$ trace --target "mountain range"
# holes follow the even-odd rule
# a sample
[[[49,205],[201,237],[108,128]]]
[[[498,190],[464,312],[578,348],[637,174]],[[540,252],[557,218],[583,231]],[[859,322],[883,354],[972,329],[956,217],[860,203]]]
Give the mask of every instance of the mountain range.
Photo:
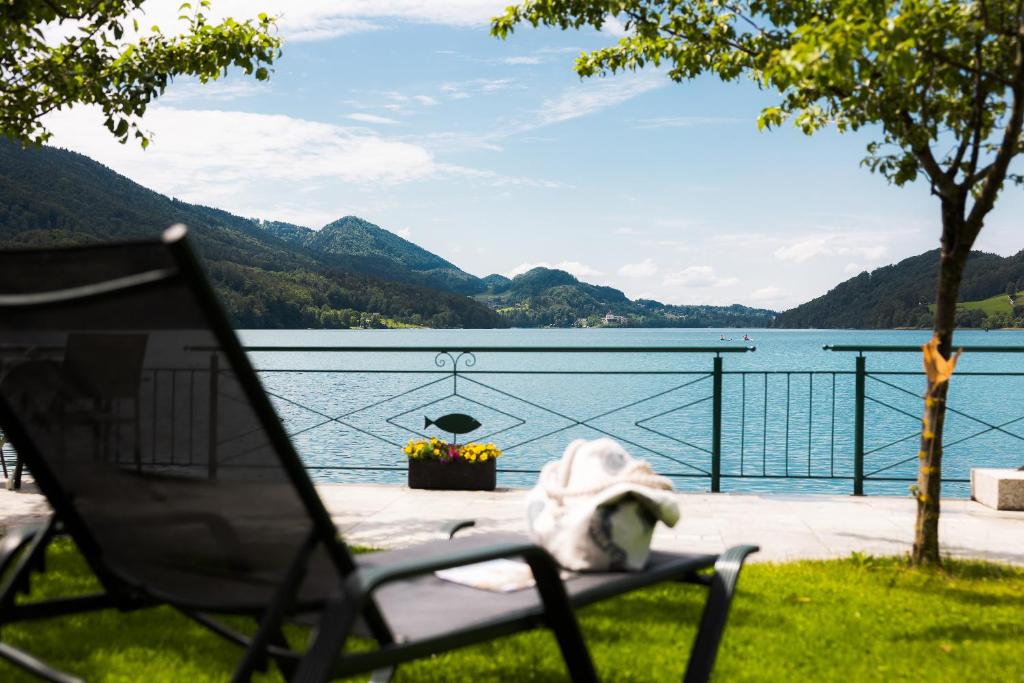
[[[31,246],[84,243],[113,239],[141,239],[153,236],[172,223],[186,223],[214,286],[238,328],[304,328],[403,325],[446,327],[566,326],[589,320],[589,324],[603,324],[598,318],[612,312],[619,325],[698,326],[767,326],[775,312],[744,307],[670,306],[647,300],[630,301],[620,290],[583,283],[564,271],[538,269],[511,279],[498,275],[479,278],[402,237],[355,216],[346,216],[317,230],[293,224],[244,218],[218,209],[183,202],[149,190],[82,155],[54,148],[23,149],[12,143],[0,142],[0,246]]]
[[[317,230],[298,225],[240,217],[222,210],[184,202],[151,191],[78,153],[47,147],[27,149],[0,140],[0,246],[37,246],[152,237],[173,223],[186,223],[213,284],[237,328],[332,328],[406,325],[436,327],[558,327],[579,326],[853,328],[928,327],[937,273],[938,251],[930,251],[849,279],[818,298],[782,313],[744,306],[671,305],[648,299],[632,300],[615,288],[583,282],[565,271],[538,267],[512,278],[496,274],[480,278],[392,232],[354,216],[346,216]],[[961,294],[962,300],[986,299],[1005,292],[1009,284],[1024,282],[1024,251],[1008,258],[977,251],[969,258]],[[961,325],[982,325],[985,317],[979,309],[963,312]]]
[[[930,303],[934,303],[940,254],[937,249],[856,276],[841,283],[825,294],[778,315],[774,324],[781,328],[838,328],[879,329],[899,327],[931,327]],[[1024,250],[1012,256],[1006,257],[984,252],[973,252],[967,261],[960,293],[960,301],[980,300],[1005,293],[1010,284],[1018,291],[1024,289]],[[965,312],[957,319],[960,326],[983,326],[985,317]]]
[[[26,149],[0,140],[0,245],[27,246],[86,243],[103,240],[151,238],[173,223],[185,223],[215,288],[236,326],[243,328],[303,328],[377,326],[396,323],[437,327],[503,327],[508,323],[488,307],[460,293],[429,286],[415,269],[403,270],[365,253],[349,254],[332,252],[330,237],[345,230],[335,228],[323,235],[325,248],[315,239],[306,244],[279,235],[286,230],[216,209],[182,202],[151,191],[82,155],[49,147]]]

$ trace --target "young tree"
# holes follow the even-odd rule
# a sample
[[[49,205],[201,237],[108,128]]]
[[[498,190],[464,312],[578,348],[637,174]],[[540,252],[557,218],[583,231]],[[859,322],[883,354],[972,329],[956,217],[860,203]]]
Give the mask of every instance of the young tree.
[[[143,0],[19,0],[0,3],[0,135],[26,144],[46,142],[51,135],[42,119],[47,113],[77,104],[96,105],[104,111],[106,128],[124,144],[132,134],[145,148],[150,140],[139,125],[149,103],[161,94],[174,76],[191,75],[205,83],[236,67],[260,80],[269,78],[269,66],[280,53],[280,39],[276,36],[274,19],[262,13],[256,19],[243,22],[228,19],[218,24],[209,23],[204,12],[210,6],[207,0],[181,4],[178,21],[184,24],[183,32],[165,34],[156,26],[141,28]]]
[[[1017,290],[1016,284],[1013,282],[1008,282],[1005,288],[1005,293],[1011,300],[1015,297]]]
[[[1021,152],[1024,111],[1024,0],[597,0],[526,0],[492,21],[492,34],[505,39],[519,23],[567,28],[602,27],[611,15],[625,25],[626,33],[615,45],[578,56],[574,69],[583,77],[658,66],[676,83],[709,73],[729,82],[745,76],[780,95],[779,103],[760,112],[758,127],[776,127],[789,118],[807,135],[829,125],[844,131],[876,126],[880,137],[868,145],[865,165],[901,187],[923,175],[939,203],[941,215],[941,249],[933,327],[938,359],[950,360],[958,294],[967,257],[1005,182],[1023,180],[1011,172],[1011,161]],[[940,563],[938,529],[943,427],[950,366],[929,372],[916,492],[918,510],[913,557],[917,563]]]

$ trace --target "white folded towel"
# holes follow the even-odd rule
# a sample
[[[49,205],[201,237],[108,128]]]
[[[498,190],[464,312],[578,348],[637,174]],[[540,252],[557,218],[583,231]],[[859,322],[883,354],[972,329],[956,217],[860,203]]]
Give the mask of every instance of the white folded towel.
[[[537,485],[527,497],[527,518],[529,534],[533,540],[547,549],[564,568],[576,571],[640,570],[646,565],[655,523],[660,520],[671,527],[678,521],[679,511],[670,480],[654,473],[647,462],[635,459],[618,443],[607,437],[591,441],[577,440],[569,444],[560,460],[549,462],[542,468]]]

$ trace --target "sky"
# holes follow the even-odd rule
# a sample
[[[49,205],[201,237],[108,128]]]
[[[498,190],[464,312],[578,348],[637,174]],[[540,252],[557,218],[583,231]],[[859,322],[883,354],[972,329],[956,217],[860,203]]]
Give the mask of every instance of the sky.
[[[923,183],[897,189],[859,165],[874,131],[842,135],[828,130],[809,137],[790,128],[758,133],[756,114],[776,99],[747,82],[724,84],[708,77],[676,85],[657,70],[582,80],[571,69],[578,54],[612,44],[623,34],[616,21],[601,32],[521,28],[505,41],[489,36],[488,22],[509,0],[212,0],[211,15],[244,19],[263,11],[276,16],[285,45],[268,83],[233,74],[207,85],[180,78],[149,108],[142,126],[154,136],[149,149],[119,144],[105,130],[97,111],[80,107],[51,115],[52,144],[84,153],[149,188],[186,201],[221,208],[240,215],[318,228],[345,215],[357,215],[399,234],[476,275],[517,274],[537,265],[563,268],[585,281],[616,286],[628,295],[677,304],[741,304],[782,310],[816,297],[848,277],[939,246],[939,207]],[[1024,248],[1024,191],[1006,189],[975,246],[1008,256]],[[148,0],[142,24],[172,29],[180,0]]]

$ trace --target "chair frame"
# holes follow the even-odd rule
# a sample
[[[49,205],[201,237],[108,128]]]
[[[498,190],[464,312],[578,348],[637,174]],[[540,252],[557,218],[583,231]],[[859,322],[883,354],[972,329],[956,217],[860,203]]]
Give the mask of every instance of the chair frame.
[[[269,603],[255,610],[241,610],[224,605],[189,605],[144,587],[130,586],[106,568],[101,550],[22,425],[0,395],[0,423],[54,509],[53,515],[41,526],[9,531],[0,541],[0,625],[111,608],[127,611],[167,604],[245,650],[231,681],[247,681],[273,659],[288,680],[320,683],[336,676],[372,672],[374,680],[388,680],[398,664],[526,630],[547,626],[554,633],[569,674],[573,681],[597,681],[597,676],[573,609],[611,596],[595,594],[573,600],[567,593],[554,558],[541,547],[529,542],[503,542],[471,549],[455,549],[440,556],[382,566],[359,568],[342,541],[235,334],[186,239],[185,226],[174,226],[164,233],[162,241],[174,258],[176,269],[143,273],[109,282],[50,293],[0,296],[0,307],[64,303],[70,298],[93,298],[179,277],[190,287],[215,338],[290,481],[310,515],[311,531],[289,563],[289,568]],[[374,591],[389,583],[475,562],[520,556],[532,568],[541,602],[541,612],[503,616],[461,631],[409,642],[397,642],[374,599]],[[684,679],[688,683],[706,681],[710,676],[742,564],[756,546],[737,546],[674,574],[653,578],[645,572],[637,573],[636,588],[662,580],[703,584],[709,591]],[[18,604],[17,595],[30,592],[32,573],[45,571],[45,552],[51,541],[64,534],[71,537],[103,589],[97,594]],[[321,544],[339,574],[339,585],[319,613],[320,621],[305,653],[289,648],[281,627],[295,612],[294,602],[314,550]],[[60,683],[79,680],[0,640],[0,657],[43,679]],[[373,651],[338,655],[361,617],[379,648]],[[257,619],[255,635],[242,634],[209,615],[245,614]],[[456,523],[451,534],[472,523]],[[632,588],[613,590],[616,596]]]

